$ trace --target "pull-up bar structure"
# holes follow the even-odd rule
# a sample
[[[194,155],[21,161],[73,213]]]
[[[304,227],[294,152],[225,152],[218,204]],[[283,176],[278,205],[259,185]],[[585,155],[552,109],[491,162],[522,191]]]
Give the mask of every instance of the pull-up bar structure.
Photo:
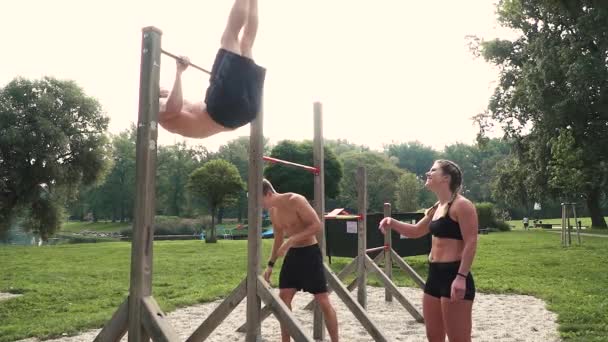
[[[161,49],[162,31],[154,27],[145,27],[142,31],[140,86],[136,150],[136,190],[134,227],[131,254],[131,265],[129,294],[97,336],[94,341],[117,342],[128,332],[128,342],[152,341],[179,342],[178,336],[152,294],[152,285],[156,170],[159,99],[160,61],[162,52],[174,58],[180,58]],[[250,125],[249,170],[248,187],[248,256],[247,275],[240,283],[185,341],[205,341],[243,299],[247,297],[245,342],[256,342],[261,340],[261,323],[264,318],[261,306],[262,301],[266,304],[265,311],[274,314],[279,321],[286,326],[290,334],[296,341],[312,342],[294,316],[261,275],[261,247],[263,152],[263,113],[259,113]],[[322,223],[322,230],[317,236],[324,258],[325,254],[324,209],[324,160],[321,103],[315,102],[314,107],[314,131],[315,143],[313,151],[314,167],[308,167],[309,172],[315,170],[314,187],[314,206]],[[329,284],[375,341],[389,341],[370,319],[361,305],[351,297],[347,289],[324,262],[324,269]],[[315,340],[323,339],[324,333],[322,311],[315,304],[313,334]],[[286,165],[299,166],[299,164],[280,161]],[[202,68],[195,66],[199,70],[209,73]]]
[[[128,342],[149,341],[179,341],[178,336],[152,295],[153,245],[153,227],[155,208],[155,187],[159,104],[161,44],[162,31],[154,27],[145,27],[142,32],[140,87],[136,150],[136,189],[134,231],[132,243],[131,270],[129,295],[96,337],[95,341],[119,341],[128,331]],[[286,305],[273,292],[260,274],[261,244],[262,190],[263,114],[259,113],[257,117],[251,124],[249,160],[248,198],[249,202],[248,215],[249,224],[248,239],[248,272],[246,277],[191,335],[186,341],[204,341],[242,300],[247,296],[247,321],[251,323],[247,326],[246,342],[260,341],[260,317],[261,301],[265,302],[280,321],[286,325],[291,335],[298,341],[313,341],[304,334],[302,328]],[[178,58],[170,53],[169,57]]]
[[[367,210],[368,206],[367,195],[367,173],[365,168],[361,166],[356,169],[355,178],[357,186],[359,217],[357,221],[357,245],[358,249],[357,256],[343,269],[338,274],[338,279],[344,279],[354,272],[357,277],[347,286],[348,292],[357,289],[357,299],[362,308],[367,308],[367,274],[371,273],[376,275],[385,288],[385,301],[392,302],[393,296],[419,324],[424,322],[423,316],[401,292],[392,280],[392,269],[393,263],[407,273],[421,289],[424,289],[424,280],[392,249],[392,238],[390,229],[384,237],[384,245],[367,249]],[[391,203],[384,203],[384,217],[391,217]],[[367,253],[377,252],[381,251],[373,260]],[[385,263],[384,272],[378,265],[383,259]],[[308,309],[312,308],[312,302],[304,307]]]
[[[324,147],[322,129],[322,110],[321,103],[314,103],[314,116],[313,167],[269,157],[262,157],[266,161],[304,169],[314,173],[314,208],[321,222],[322,228],[317,237],[322,254],[324,260],[326,255],[325,232],[325,207],[324,164]],[[324,261],[324,263],[324,271],[328,284],[328,289],[335,292],[340,299],[353,314],[370,335],[374,341],[388,341],[388,339],[367,314],[365,310],[365,306],[360,304],[350,293],[349,291],[340,280],[340,275],[336,275]],[[323,316],[320,307],[313,301],[308,307],[313,310],[313,336],[314,340],[323,340],[325,333]],[[264,320],[271,315],[272,307],[268,305],[261,310],[260,320]],[[236,330],[242,332],[246,331],[249,323],[245,323]],[[365,220],[365,215],[361,214],[356,216],[359,221]]]

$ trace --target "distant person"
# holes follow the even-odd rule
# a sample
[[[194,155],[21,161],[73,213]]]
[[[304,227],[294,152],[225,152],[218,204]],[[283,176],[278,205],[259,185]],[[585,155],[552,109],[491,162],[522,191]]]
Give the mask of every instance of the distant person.
[[[529,223],[529,219],[526,217],[524,217],[523,220],[523,225],[525,230],[528,230]]]
[[[412,238],[424,236],[430,232],[433,236],[431,250],[429,257],[429,269],[423,297],[423,313],[427,337],[430,342],[444,342],[447,335],[449,341],[471,341],[472,317],[472,308],[476,290],[473,277],[470,271],[475,257],[478,236],[478,221],[475,205],[459,193],[462,187],[462,172],[455,163],[447,160],[437,160],[426,174],[427,178],[425,186],[437,196],[438,202],[426,212],[425,217],[416,224],[409,224],[387,217],[380,222],[379,228],[383,234],[389,233],[386,229],[392,229],[402,235]]]
[[[227,25],[221,39],[221,46],[217,54],[212,68],[209,86],[206,91],[205,100],[192,102],[183,99],[182,92],[181,76],[190,63],[186,56],[177,60],[177,69],[175,81],[171,92],[161,88],[160,97],[159,124],[168,131],[187,137],[198,138],[205,138],[221,132],[231,131],[247,124],[256,118],[261,109],[261,100],[266,70],[253,62],[252,50],[258,27],[258,9],[257,0],[235,0],[229,15]],[[239,40],[241,29],[243,34]]]

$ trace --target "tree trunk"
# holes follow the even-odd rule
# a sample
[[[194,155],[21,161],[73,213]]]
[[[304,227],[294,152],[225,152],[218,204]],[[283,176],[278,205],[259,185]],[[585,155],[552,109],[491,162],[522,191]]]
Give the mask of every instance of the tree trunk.
[[[600,193],[599,189],[592,189],[587,195],[587,204],[591,218],[593,228],[608,228],[605,220],[602,214],[602,211],[599,204],[600,202]]]
[[[208,229],[208,233],[205,239],[206,243],[217,243],[217,239],[215,229],[215,215],[216,209],[214,206],[211,211],[211,222],[210,229]]]
[[[238,201],[238,206],[237,221],[238,223],[242,223],[242,221],[244,214],[243,212],[247,210],[246,203],[247,203],[246,196],[243,196],[243,194],[239,194]]]
[[[222,222],[224,214],[224,208],[223,206],[219,208],[218,217],[217,223],[220,224],[222,224]]]

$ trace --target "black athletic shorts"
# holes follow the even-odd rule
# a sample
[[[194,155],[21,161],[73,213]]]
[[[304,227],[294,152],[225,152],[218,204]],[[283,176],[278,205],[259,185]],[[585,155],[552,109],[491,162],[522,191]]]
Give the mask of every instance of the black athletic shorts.
[[[451,298],[451,289],[452,283],[456,277],[460,266],[460,261],[454,262],[433,262],[429,263],[428,277],[425,286],[424,293],[425,293],[437,298],[444,297]],[[470,271],[466,279],[466,289],[464,299],[469,300],[474,300],[475,294],[475,286],[472,274],[471,275]]]
[[[243,126],[255,119],[261,108],[262,96],[266,70],[258,65],[251,59],[220,48],[216,56],[211,73],[210,83],[205,96],[207,111],[213,120],[224,127],[233,129]]]
[[[285,257],[279,276],[279,288],[294,288],[298,291],[302,290],[313,294],[317,294],[327,292],[327,284],[324,272],[322,253],[318,244],[314,244],[306,247],[293,247],[289,249]]]

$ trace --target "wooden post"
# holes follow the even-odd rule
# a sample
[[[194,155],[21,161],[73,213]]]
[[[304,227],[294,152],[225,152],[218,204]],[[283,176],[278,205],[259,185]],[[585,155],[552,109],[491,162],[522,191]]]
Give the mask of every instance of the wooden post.
[[[379,342],[389,341],[389,340],[368,316],[363,306],[361,305],[351,297],[349,292],[326,264],[324,264],[325,272],[328,282],[334,290],[336,294],[343,302],[355,317],[367,331],[373,339],[374,341]]]
[[[410,276],[415,283],[422,289],[426,288],[425,287],[425,281],[417,274],[413,268],[409,265],[393,250],[389,252],[392,253],[392,260],[395,261],[395,264]]]
[[[367,266],[370,270],[375,272],[380,280],[384,284],[385,288],[393,293],[397,299],[400,304],[420,323],[424,322],[423,316],[418,311],[413,304],[408,301],[398,289],[395,285],[382,271],[374,262],[370,257],[366,255],[365,258]]]
[[[209,314],[205,320],[192,334],[185,342],[193,342],[204,341],[225,319],[240,303],[247,293],[247,279],[245,278],[231,293],[213,312]],[[242,332],[246,332],[247,324],[245,324]]]
[[[326,253],[325,236],[325,223],[324,214],[325,210],[324,181],[324,146],[322,124],[322,104],[318,102],[313,103],[314,119],[314,136],[313,159],[314,165],[320,172],[314,176],[314,203],[316,212],[321,222],[321,230],[317,236],[324,262]],[[313,318],[313,338],[316,340],[324,340],[324,321],[322,312],[319,306],[315,304]]]
[[[128,297],[119,307],[110,320],[104,326],[94,340],[94,342],[99,342],[120,341],[124,335],[127,331],[128,327],[128,309],[129,302]]]
[[[561,227],[562,225],[561,234],[561,240],[562,246],[565,246],[565,223],[565,204],[563,203],[561,203],[562,211],[562,222]]]
[[[576,212],[576,203],[572,203],[572,207],[575,224],[577,228],[576,233],[577,231],[577,237],[578,245],[582,244],[581,243],[581,241],[580,232],[581,228],[578,223],[578,220]]]
[[[249,156],[248,195],[248,257],[247,290],[247,302],[246,317],[247,325],[246,342],[257,342],[261,337],[261,326],[260,318],[261,302],[258,296],[257,279],[260,273],[261,249],[262,184],[263,168],[262,155],[263,157],[263,111],[261,110],[256,119],[251,122]]]
[[[358,252],[357,257],[358,261],[357,274],[358,280],[357,299],[360,305],[365,309],[367,308],[367,297],[366,288],[367,278],[365,260],[366,255],[365,251],[367,247],[366,231],[367,203],[367,178],[366,169],[360,165],[356,171],[356,180],[358,199],[358,205],[360,218],[358,221]]]
[[[570,219],[572,208],[571,206],[570,208],[570,203],[567,203],[566,206],[566,233],[568,237],[568,246],[572,245],[572,233],[571,235],[572,229],[570,225]]]
[[[143,308],[143,299],[151,295],[153,254],[153,229],[155,210],[155,191],[158,124],[161,39],[162,33],[159,29],[152,27],[145,27],[142,33],[139,109],[137,131],[136,154],[136,187],[134,225],[132,244],[128,326],[129,326],[128,341],[133,342],[148,341],[149,337],[145,331],[142,320]]]
[[[314,341],[304,334],[303,329],[291,311],[282,300],[274,293],[270,290],[262,276],[258,276],[257,280],[258,284],[259,294],[271,311],[273,311],[280,323],[285,326],[289,333],[296,341],[308,342],[312,342]]]
[[[392,281],[392,230],[389,229],[385,232],[384,241],[385,246],[388,246],[387,251],[384,253],[385,257],[385,273],[388,278]],[[391,203],[384,203],[384,217],[391,217]],[[392,302],[392,293],[389,288],[385,286],[385,301]]]

